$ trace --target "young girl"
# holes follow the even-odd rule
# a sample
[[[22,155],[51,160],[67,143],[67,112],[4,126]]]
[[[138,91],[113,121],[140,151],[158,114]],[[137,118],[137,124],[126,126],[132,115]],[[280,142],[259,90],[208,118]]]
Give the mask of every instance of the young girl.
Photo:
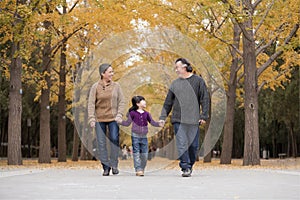
[[[154,121],[151,116],[150,113],[144,110],[146,107],[146,102],[144,97],[140,96],[134,96],[132,99],[132,107],[129,109],[128,118],[126,121],[119,121],[120,124],[124,126],[129,126],[133,121],[132,130],[132,134],[131,136],[133,149],[134,167],[136,172],[136,176],[144,176],[144,170],[146,166],[148,155],[148,142],[147,138],[148,128],[148,122],[153,126],[158,127],[163,125],[158,122]]]

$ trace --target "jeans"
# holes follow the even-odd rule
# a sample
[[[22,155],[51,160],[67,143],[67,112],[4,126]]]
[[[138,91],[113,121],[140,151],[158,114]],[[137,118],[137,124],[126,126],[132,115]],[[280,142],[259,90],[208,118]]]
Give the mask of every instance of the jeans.
[[[134,133],[132,133],[131,140],[132,138],[133,155],[134,163],[134,167],[136,171],[144,171],[144,169],[145,169],[148,157],[148,140],[146,136],[147,135],[142,135]]]
[[[96,125],[96,133],[98,145],[99,153],[99,158],[104,170],[105,170],[118,167],[118,163],[119,143],[119,127],[116,121],[111,121],[113,122],[97,122]],[[108,135],[110,150],[110,155],[108,155],[107,146],[106,141],[107,143],[106,131],[108,126],[109,133],[108,131]]]
[[[179,165],[180,166],[182,170],[191,169],[192,169],[193,166],[196,160],[198,150],[199,146],[199,127],[198,125],[194,125],[179,123],[173,123],[175,133],[177,150],[180,162]]]

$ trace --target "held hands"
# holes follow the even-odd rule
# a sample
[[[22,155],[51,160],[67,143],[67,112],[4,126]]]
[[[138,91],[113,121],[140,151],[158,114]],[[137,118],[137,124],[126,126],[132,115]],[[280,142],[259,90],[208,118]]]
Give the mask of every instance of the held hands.
[[[90,121],[90,126],[91,128],[95,128],[96,124],[95,120],[94,122],[93,120],[91,123]]]
[[[160,127],[164,127],[165,123],[165,121],[163,120],[159,120],[159,125]]]
[[[115,118],[115,121],[119,124],[121,124],[123,120],[122,119],[122,114],[118,113]]]
[[[116,116],[115,121],[119,124],[123,123],[122,122],[122,118],[120,116]]]
[[[118,124],[121,124],[122,122],[122,118],[120,117],[116,117],[115,120]],[[91,128],[95,128],[96,127],[96,123],[97,122],[94,121],[90,122],[90,126]]]

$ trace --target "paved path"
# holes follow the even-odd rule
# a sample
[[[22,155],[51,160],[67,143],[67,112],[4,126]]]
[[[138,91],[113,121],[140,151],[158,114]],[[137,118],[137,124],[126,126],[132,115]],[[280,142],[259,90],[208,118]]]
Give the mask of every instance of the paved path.
[[[192,177],[182,178],[179,170],[162,170],[146,173],[145,177],[136,177],[133,173],[123,172],[121,171],[119,175],[103,177],[99,170],[93,169],[35,169],[0,169],[0,199],[101,199],[285,199],[300,199],[300,170],[280,170],[258,169],[205,169],[201,171],[194,171]]]

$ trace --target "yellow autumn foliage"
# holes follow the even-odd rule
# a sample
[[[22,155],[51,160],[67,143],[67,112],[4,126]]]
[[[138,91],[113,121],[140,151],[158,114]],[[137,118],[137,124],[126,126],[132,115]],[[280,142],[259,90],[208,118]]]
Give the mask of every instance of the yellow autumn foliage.
[[[67,1],[67,14],[62,13],[62,1],[49,1],[44,0],[29,2],[29,5],[17,7],[25,23],[20,36],[24,41],[22,45],[22,57],[27,61],[34,58],[32,64],[24,63],[23,68],[23,80],[27,84],[36,85],[36,100],[38,100],[41,88],[47,88],[44,76],[50,76],[52,81],[51,92],[52,90],[51,101],[57,103],[58,86],[59,56],[59,46],[66,37],[67,39],[67,75],[66,86],[67,90],[66,97],[68,101],[72,100],[73,87],[76,65],[84,60],[94,48],[111,35],[139,27],[135,23],[142,19],[150,27],[161,26],[174,27],[195,40],[207,51],[214,60],[223,76],[225,85],[229,79],[232,59],[230,52],[233,34],[233,23],[237,20],[243,20],[245,14],[241,5],[236,5],[236,0],[229,0],[227,5],[221,1],[189,0],[174,0],[170,1],[152,0],[139,0],[106,1],[104,0],[78,1],[75,8],[69,12],[76,1]],[[290,69],[299,64],[299,55],[292,49],[299,44],[299,39],[293,38],[287,46],[284,42],[294,25],[299,22],[299,9],[297,0],[264,0],[255,9],[255,15],[253,19],[257,44],[257,49],[273,41],[271,46],[257,55],[257,65],[258,69],[266,63],[274,51],[282,50],[281,63],[273,62],[258,78],[258,85],[264,84],[264,88],[268,87],[275,89],[282,86],[290,75]],[[0,18],[2,22],[0,29],[2,33],[0,45],[12,40],[12,33],[16,31],[11,25],[13,18],[9,12],[0,12]],[[50,74],[41,70],[42,48],[48,41],[51,35],[51,46],[56,53],[52,58],[53,68]],[[113,62],[116,81],[128,70],[123,64],[129,57],[125,55]],[[0,4],[0,9],[13,11],[17,9],[15,0],[2,0]],[[150,58],[150,62],[164,62],[171,57],[165,52],[160,52]],[[239,86],[237,92],[238,98],[243,99],[243,89]],[[42,24],[46,21],[52,22],[50,28],[46,29]],[[242,66],[237,73],[239,78],[244,74]],[[9,68],[3,68],[5,73],[9,78]],[[229,13],[229,4],[236,14]],[[145,60],[150,56],[149,52],[144,53]],[[36,5],[36,10],[32,11],[32,5]],[[238,55],[241,61],[239,65],[243,64],[241,55]],[[243,85],[243,77],[238,84]],[[242,54],[242,45],[238,49]],[[8,63],[10,58],[4,58]],[[2,52],[8,49],[1,49]]]

